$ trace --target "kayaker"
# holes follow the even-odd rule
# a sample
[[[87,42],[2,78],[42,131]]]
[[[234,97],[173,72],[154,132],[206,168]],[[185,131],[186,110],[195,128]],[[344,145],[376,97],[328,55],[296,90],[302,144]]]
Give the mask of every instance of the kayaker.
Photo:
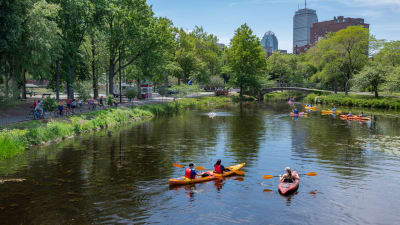
[[[347,114],[348,117],[352,117],[353,115],[351,111]]]
[[[215,165],[214,163],[214,173],[223,174],[224,171],[230,171],[230,170],[225,168],[221,163],[221,161],[219,158],[216,163]]]
[[[333,112],[336,112],[337,110],[336,106],[335,108],[334,106],[332,109]]]
[[[293,111],[294,114],[299,114],[299,112],[297,108],[296,107]]]
[[[280,177],[280,181],[283,182],[292,182],[297,179],[300,179],[300,176],[299,178],[298,174],[293,175],[291,171],[290,167],[286,167],[285,169],[287,173],[281,176]]]
[[[197,174],[198,175],[196,171],[193,169],[194,165],[193,163],[190,163],[188,168],[186,168],[185,173],[185,178],[190,179],[196,179]]]
[[[359,117],[365,117],[364,113],[362,111],[359,115]]]

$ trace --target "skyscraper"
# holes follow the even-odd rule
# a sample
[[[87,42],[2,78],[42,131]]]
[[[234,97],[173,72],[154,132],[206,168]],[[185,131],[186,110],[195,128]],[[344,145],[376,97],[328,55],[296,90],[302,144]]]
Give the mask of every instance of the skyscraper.
[[[314,23],[318,22],[318,18],[315,10],[309,9],[308,9],[306,3],[304,9],[300,9],[296,11],[293,19],[293,53],[299,53],[299,48],[303,50],[306,50],[310,43],[310,30],[313,24]]]
[[[261,41],[261,43],[263,46],[265,50],[267,57],[269,57],[274,51],[278,50],[278,41],[276,35],[271,31],[269,31],[265,33]]]

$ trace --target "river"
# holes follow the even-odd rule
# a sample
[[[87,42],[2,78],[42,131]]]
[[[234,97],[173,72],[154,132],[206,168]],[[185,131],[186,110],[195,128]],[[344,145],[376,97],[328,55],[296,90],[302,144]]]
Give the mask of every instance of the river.
[[[47,146],[31,148],[24,155],[0,162],[0,178],[5,179],[25,179],[19,182],[6,182],[0,185],[0,224],[239,224],[398,224],[400,220],[400,200],[399,196],[400,178],[400,116],[373,116],[371,121],[365,123],[344,121],[332,116],[323,116],[318,113],[311,113],[308,117],[292,118],[288,115],[290,108],[287,104],[245,104],[218,108],[216,118],[209,118],[206,110],[187,111],[173,116],[161,117],[135,125],[100,131]],[[220,158],[225,166],[245,162],[245,177],[235,177],[188,186],[169,188],[167,179],[184,175],[184,170],[173,167],[173,163],[186,164],[193,162],[197,165],[209,168]],[[301,173],[318,172],[318,176],[312,177],[303,176],[298,191],[287,197],[281,196],[277,190],[278,179],[263,180],[262,175],[280,175],[287,165]]]

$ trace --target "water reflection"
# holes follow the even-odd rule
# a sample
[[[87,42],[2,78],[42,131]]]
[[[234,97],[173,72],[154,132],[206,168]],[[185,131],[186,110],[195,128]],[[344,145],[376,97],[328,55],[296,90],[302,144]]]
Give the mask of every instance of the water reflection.
[[[400,219],[397,208],[387,206],[399,205],[400,201],[390,192],[381,190],[396,190],[400,184],[399,153],[400,118],[373,115],[369,123],[343,121],[332,116],[321,116],[318,112],[310,113],[309,117],[293,120],[289,115],[291,108],[286,104],[247,104],[217,109],[215,118],[211,119],[202,111],[187,112],[171,117],[159,118],[136,126],[97,132],[83,137],[67,140],[57,145],[31,149],[23,156],[0,162],[1,179],[21,178],[24,182],[5,182],[0,185],[0,220],[5,224],[130,224],[142,223],[181,224],[193,223],[193,215],[202,215],[194,221],[199,224],[231,224],[235,223],[258,224],[297,224],[299,220],[307,224],[323,224],[329,221],[338,221],[342,224],[389,224]],[[246,161],[246,177],[234,177],[186,186],[168,188],[168,178],[184,176],[184,170],[172,167],[173,163],[186,164],[192,162],[211,170],[216,158],[221,158],[226,166]],[[297,193],[287,197],[281,196],[277,190],[278,180],[262,181],[262,176],[266,174],[279,174],[287,164],[301,173],[316,171],[320,174],[316,177],[304,177]]]

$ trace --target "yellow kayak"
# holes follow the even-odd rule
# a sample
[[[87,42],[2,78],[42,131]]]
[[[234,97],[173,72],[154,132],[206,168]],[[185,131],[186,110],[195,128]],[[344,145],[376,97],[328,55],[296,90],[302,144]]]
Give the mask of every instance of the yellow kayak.
[[[318,108],[316,106],[310,107],[305,106],[305,109],[310,110],[314,110],[314,111]]]
[[[322,112],[321,110],[322,114],[332,114],[337,113],[335,114],[340,114],[343,112],[340,110],[338,110],[335,112],[331,110],[322,110]]]
[[[230,170],[229,172],[225,172],[222,174],[217,174],[212,171],[205,172],[211,175],[206,177],[201,177],[194,179],[190,179],[183,177],[169,179],[169,185],[172,186],[179,185],[183,185],[197,183],[209,181],[217,179],[223,177],[230,176],[236,174],[235,172],[238,171],[245,166],[246,163],[243,163],[227,167],[225,168]]]

